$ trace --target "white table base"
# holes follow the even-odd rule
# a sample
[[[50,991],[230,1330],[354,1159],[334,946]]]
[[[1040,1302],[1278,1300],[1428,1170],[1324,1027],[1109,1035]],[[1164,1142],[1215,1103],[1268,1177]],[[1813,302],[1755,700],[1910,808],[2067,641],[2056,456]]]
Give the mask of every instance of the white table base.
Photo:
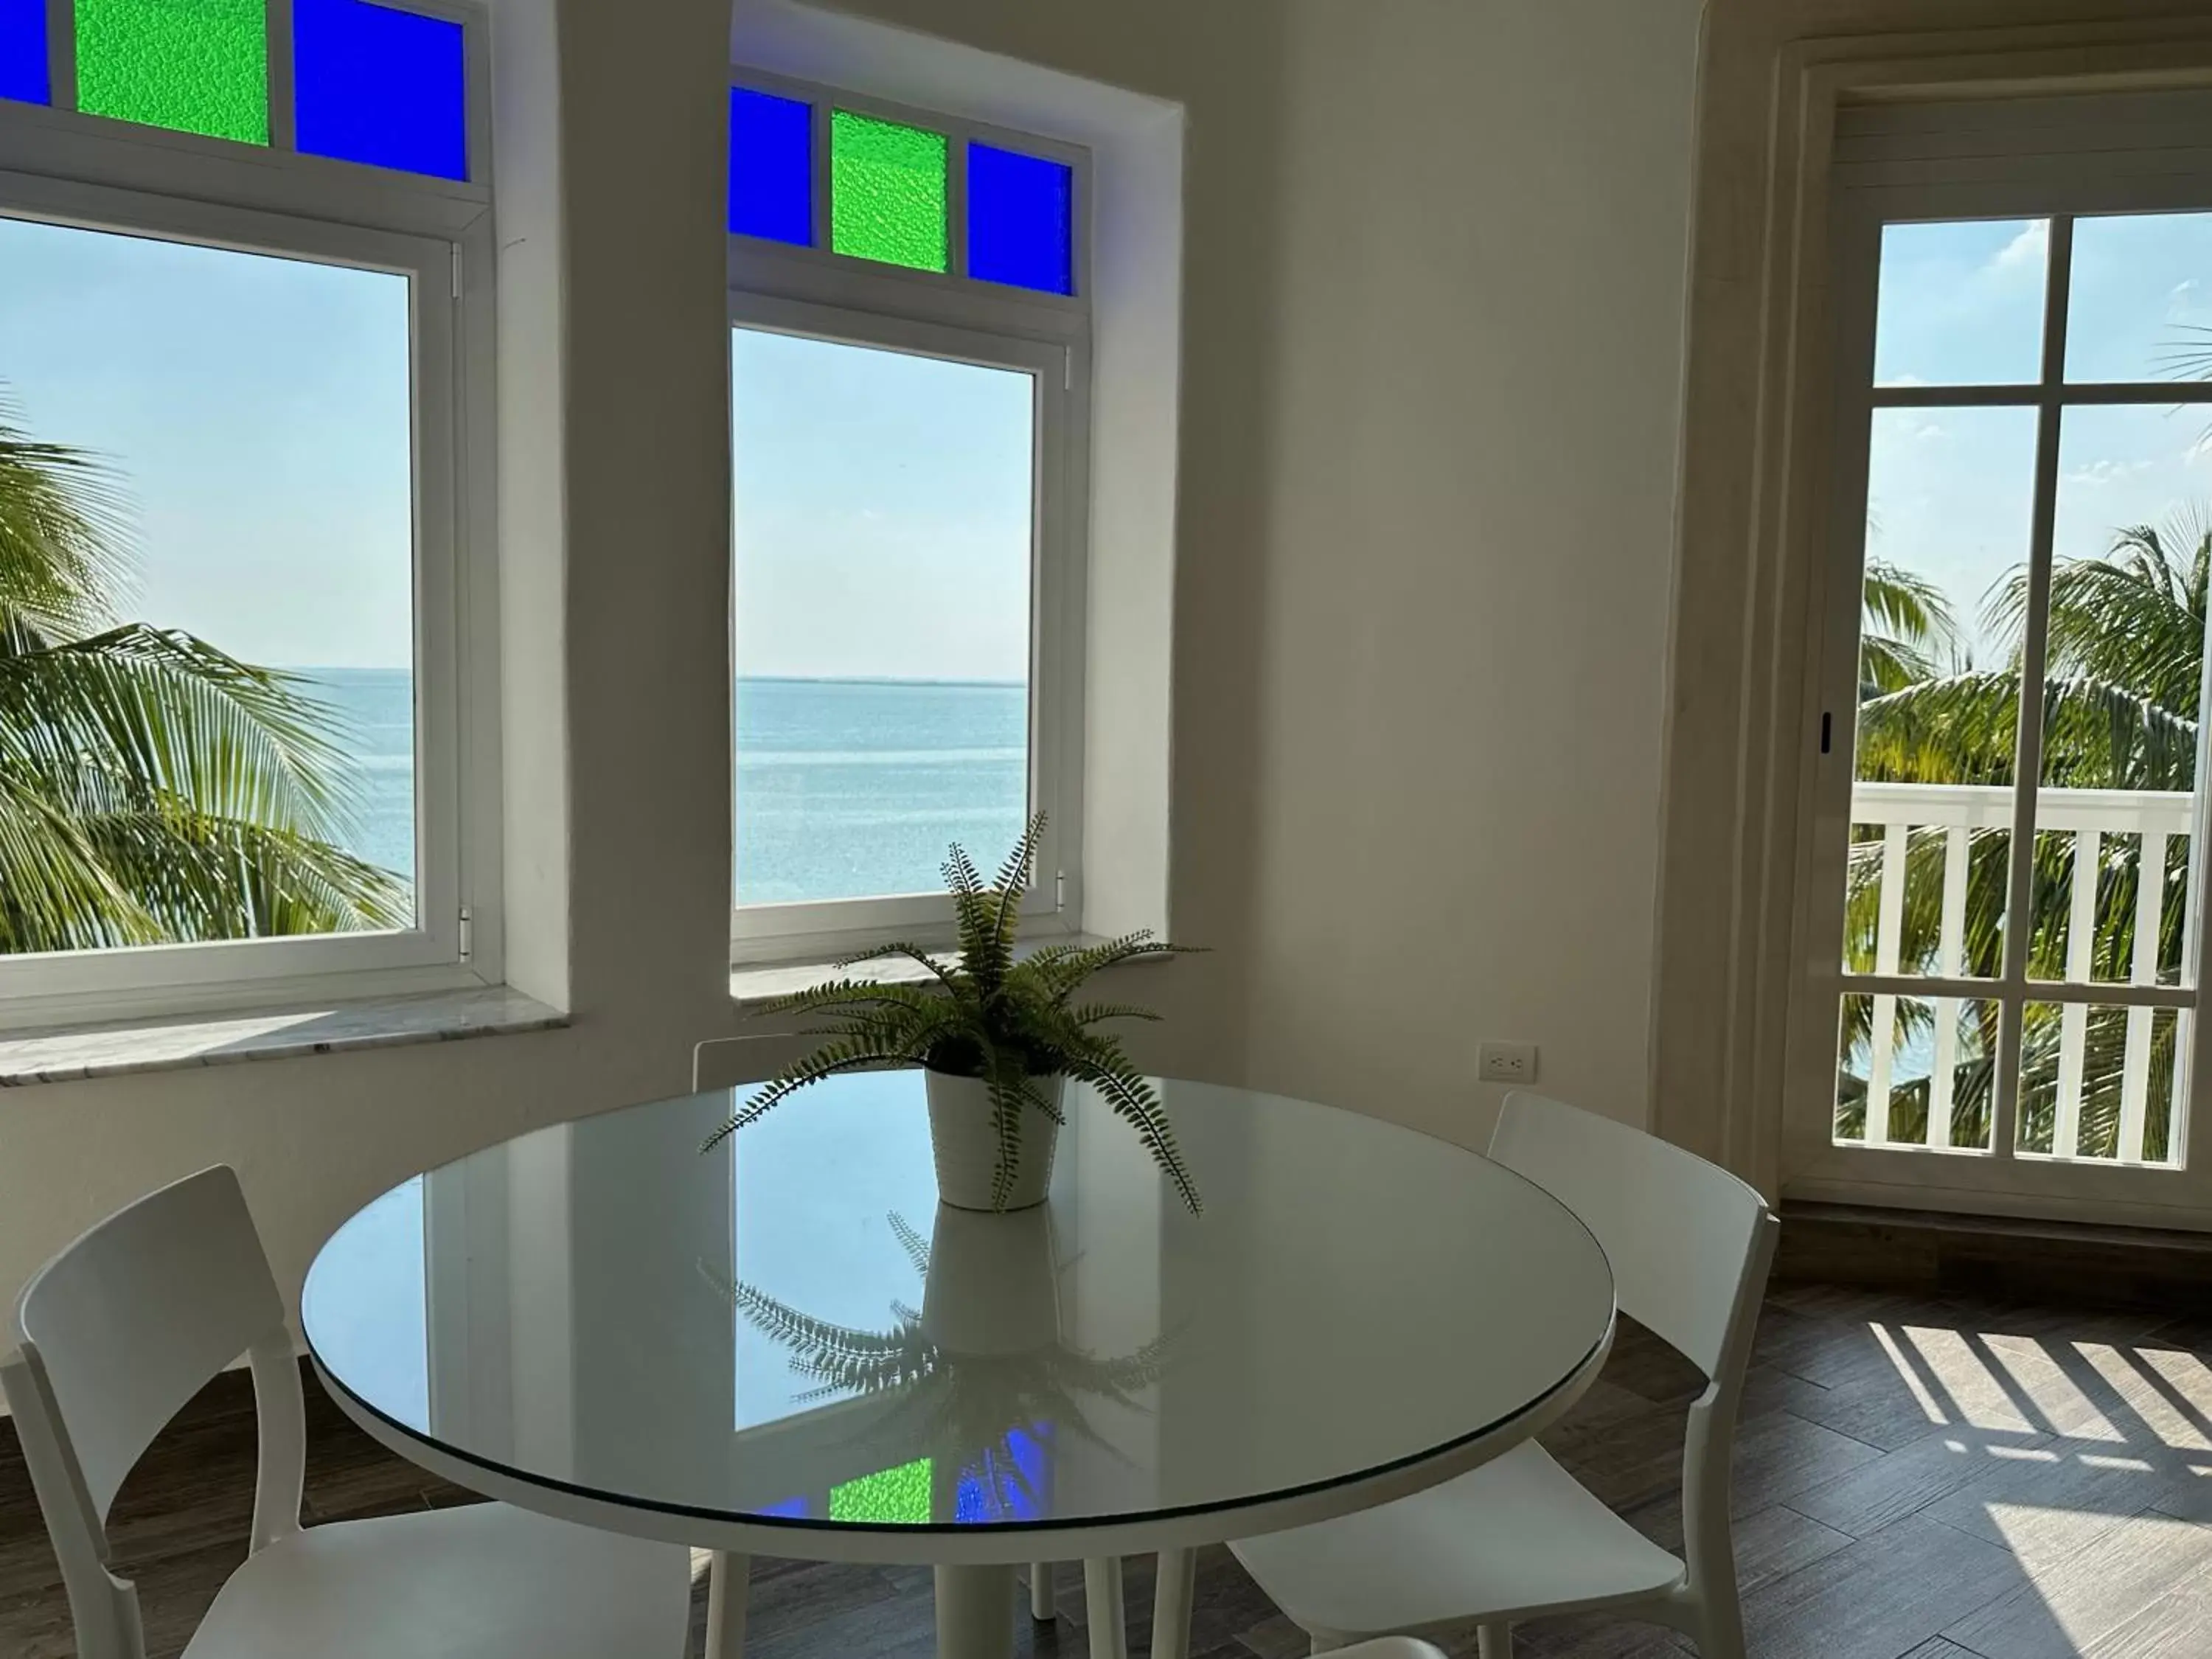
[[[1119,1557],[1086,1559],[1084,1562],[1090,1659],[1128,1659],[1124,1607],[1122,1562]]]
[[[1010,1659],[1014,1650],[1013,1566],[939,1566],[934,1569],[935,1611],[938,1659]]]
[[[750,1555],[716,1551],[711,1557],[703,1659],[742,1659],[749,1598]]]

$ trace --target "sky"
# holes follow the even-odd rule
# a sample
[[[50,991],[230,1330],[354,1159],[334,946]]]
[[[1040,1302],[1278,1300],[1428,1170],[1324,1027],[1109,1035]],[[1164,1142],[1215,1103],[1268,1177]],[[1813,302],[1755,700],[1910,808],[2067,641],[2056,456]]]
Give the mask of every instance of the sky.
[[[1984,597],[2028,556],[2037,418],[2027,409],[1917,408],[1875,411],[1869,474],[1869,557],[1900,565],[1942,584],[1978,662],[2002,661],[2001,641],[1978,626]],[[1889,226],[1885,231],[1875,349],[1877,385],[2021,384],[2037,378],[2050,239],[2043,221]],[[2068,321],[2067,378],[2071,381],[2161,381],[2175,378],[2168,354],[2192,344],[2211,347],[2212,313],[2212,213],[2078,220]],[[2161,404],[2070,408],[2062,416],[2054,555],[2060,559],[2106,554],[2118,526],[2165,524],[2212,507],[2212,406]]]
[[[283,667],[407,668],[412,660],[411,477],[406,276],[0,217],[0,394],[28,437],[88,450],[105,460],[125,496],[137,544],[139,581],[122,606],[127,618],[185,629],[249,661]],[[1020,681],[1028,676],[1033,381],[1024,374],[739,330],[732,348],[738,664],[745,675]]]
[[[405,667],[412,635],[405,277],[0,217],[0,391],[30,436],[88,449],[107,459],[130,501],[142,559],[128,616],[191,631],[247,659],[282,666]],[[739,328],[732,344],[737,655],[740,673],[763,676],[1019,680],[1028,672],[1033,382],[1019,373]],[[1986,592],[2027,556],[2034,437],[2033,416],[2021,410],[1930,408],[1876,412],[1869,471],[1869,556],[1923,572],[1946,586],[1978,660],[1996,657],[2000,642],[1975,625]],[[1890,226],[1885,233],[1875,356],[1879,385],[2018,383],[2035,374],[2049,241],[2041,221]],[[2212,213],[2084,219],[2076,225],[2067,369],[2074,380],[2163,380],[2175,348],[2212,343]],[[2212,508],[2212,410],[2158,404],[2068,410],[2062,428],[2057,551],[2061,557],[2102,553],[2115,527]]]
[[[107,464],[128,502],[141,556],[139,591],[125,600],[125,617],[188,630],[247,660],[274,666],[406,667],[411,660],[411,474],[408,350],[408,281],[406,277],[0,217],[0,392],[30,438],[92,451]]]
[[[740,675],[1023,681],[1029,670],[1034,382],[1029,374],[894,353],[878,349],[738,329],[733,331],[732,374],[737,665]]]

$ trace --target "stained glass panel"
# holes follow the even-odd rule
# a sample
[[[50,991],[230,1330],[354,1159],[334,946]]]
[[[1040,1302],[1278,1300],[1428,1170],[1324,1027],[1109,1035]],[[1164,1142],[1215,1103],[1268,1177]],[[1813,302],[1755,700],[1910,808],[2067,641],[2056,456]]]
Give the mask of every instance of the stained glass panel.
[[[45,0],[0,0],[0,98],[40,104],[51,102]]]
[[[840,109],[832,113],[832,247],[837,252],[921,270],[945,271],[947,268],[947,139],[940,134]]]
[[[828,1510],[831,1521],[880,1524],[927,1524],[933,1518],[933,1459],[925,1458],[830,1487]]]
[[[368,0],[294,0],[297,149],[305,153],[453,179],[465,179],[468,174],[465,30],[458,21],[395,9]]]
[[[730,232],[803,246],[812,245],[811,161],[812,106],[803,101],[732,86],[730,106],[731,131],[728,221]]]
[[[266,28],[264,0],[74,0],[78,108],[87,112],[178,131],[260,144],[269,143]]]
[[[1072,221],[1073,186],[1073,170],[1064,164],[971,141],[968,147],[969,275],[978,279],[1063,295],[1073,293]]]

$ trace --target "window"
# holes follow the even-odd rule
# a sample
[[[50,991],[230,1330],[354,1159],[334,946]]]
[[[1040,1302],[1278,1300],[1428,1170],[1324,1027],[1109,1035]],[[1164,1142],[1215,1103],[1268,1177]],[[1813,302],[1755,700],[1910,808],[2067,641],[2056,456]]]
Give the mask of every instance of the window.
[[[266,995],[270,983],[373,991],[472,982],[496,970],[495,920],[472,900],[492,890],[493,805],[460,786],[487,701],[464,696],[464,613],[488,479],[464,480],[459,452],[486,412],[465,342],[483,336],[489,192],[476,175],[474,17],[343,0],[76,0],[72,9],[0,0],[0,125],[19,170],[0,178],[0,994],[14,1022]]]
[[[1040,810],[1048,825],[1028,923],[1043,929],[1073,927],[1078,852],[1083,447],[1087,404],[1088,310],[1082,291],[1084,155],[1070,148],[814,88],[749,80],[731,91],[735,794],[733,947],[742,959],[848,947],[897,933],[927,939],[950,921],[939,867],[954,841],[991,871]]]

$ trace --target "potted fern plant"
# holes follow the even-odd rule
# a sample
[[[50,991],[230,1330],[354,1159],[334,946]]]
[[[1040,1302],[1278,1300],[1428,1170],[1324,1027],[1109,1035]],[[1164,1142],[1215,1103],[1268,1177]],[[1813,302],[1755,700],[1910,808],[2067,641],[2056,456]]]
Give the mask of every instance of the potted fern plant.
[[[763,1014],[823,1014],[830,1023],[806,1030],[828,1041],[764,1083],[706,1143],[710,1148],[812,1083],[845,1073],[911,1065],[924,1068],[939,1200],[958,1208],[1005,1211],[1042,1204],[1048,1189],[1066,1079],[1085,1081],[1138,1133],[1167,1180],[1194,1214],[1201,1202],[1158,1094],[1104,1024],[1115,1019],[1158,1018],[1143,1006],[1073,1000],[1093,974],[1120,963],[1182,951],[1142,930],[1097,944],[1055,943],[1016,960],[1016,930],[1046,820],[1037,813],[993,880],[986,881],[963,848],[954,843],[942,868],[957,915],[957,958],[944,962],[914,943],[890,943],[840,962],[838,977],[764,1006]],[[869,961],[909,958],[928,971],[922,983],[893,983],[854,977],[848,970]]]

